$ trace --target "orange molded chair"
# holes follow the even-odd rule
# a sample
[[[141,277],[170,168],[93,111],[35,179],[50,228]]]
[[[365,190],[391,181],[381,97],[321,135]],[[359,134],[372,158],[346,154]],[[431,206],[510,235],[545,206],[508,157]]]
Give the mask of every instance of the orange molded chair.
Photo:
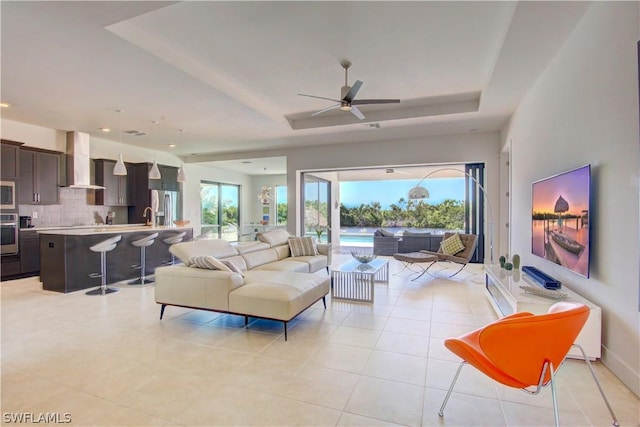
[[[543,386],[551,385],[555,422],[559,427],[559,420],[554,377],[572,346],[579,347],[613,419],[613,426],[619,426],[618,422],[591,365],[583,349],[574,342],[588,318],[590,310],[586,305],[566,302],[559,302],[551,306],[547,314],[535,315],[525,312],[518,312],[498,320],[486,326],[459,337],[445,340],[445,347],[464,360],[459,366],[439,412],[442,418],[446,405],[463,366],[468,363],[492,379],[507,386],[521,389],[531,394],[537,394]]]

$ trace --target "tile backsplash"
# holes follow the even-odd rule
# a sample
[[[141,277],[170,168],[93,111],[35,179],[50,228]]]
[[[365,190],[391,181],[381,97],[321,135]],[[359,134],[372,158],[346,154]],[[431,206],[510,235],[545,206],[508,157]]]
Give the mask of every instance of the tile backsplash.
[[[113,220],[113,224],[125,224],[129,221],[127,217],[128,213],[127,207],[95,206],[95,190],[78,189],[59,187],[59,198],[60,204],[56,205],[19,205],[19,216],[33,216],[33,212],[37,213],[37,218],[32,218],[32,225],[36,227],[92,225],[98,223],[105,223],[107,214],[110,210],[116,214]]]

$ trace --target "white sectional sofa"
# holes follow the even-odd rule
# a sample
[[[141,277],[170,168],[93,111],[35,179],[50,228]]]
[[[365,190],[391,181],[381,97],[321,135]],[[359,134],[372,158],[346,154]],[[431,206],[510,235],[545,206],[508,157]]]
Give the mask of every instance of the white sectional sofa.
[[[297,256],[293,256],[289,240],[292,236],[283,229],[258,234],[259,241],[236,245],[217,239],[191,241],[172,245],[169,250],[184,264],[160,267],[155,270],[155,301],[161,305],[161,320],[168,305],[244,315],[246,325],[249,316],[282,321],[284,326],[285,341],[287,337],[287,322],[322,298],[326,309],[325,297],[330,289],[330,278],[327,270],[331,262],[331,246],[327,244],[312,245],[314,253],[310,253],[309,241],[305,240],[307,254],[300,255],[300,248],[291,241]],[[321,272],[325,268],[327,273]]]

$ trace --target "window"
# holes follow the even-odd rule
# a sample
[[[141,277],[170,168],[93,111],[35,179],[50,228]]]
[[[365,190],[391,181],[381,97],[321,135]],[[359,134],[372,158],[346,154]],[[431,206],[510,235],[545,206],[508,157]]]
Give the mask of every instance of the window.
[[[239,214],[240,186],[238,185],[201,181],[200,185],[201,207],[201,232],[205,233],[209,232],[224,240],[234,242],[239,240]]]
[[[276,226],[283,226],[287,224],[287,211],[288,207],[287,202],[287,186],[282,186],[276,185],[276,189],[275,194],[276,196],[275,200],[276,212]]]

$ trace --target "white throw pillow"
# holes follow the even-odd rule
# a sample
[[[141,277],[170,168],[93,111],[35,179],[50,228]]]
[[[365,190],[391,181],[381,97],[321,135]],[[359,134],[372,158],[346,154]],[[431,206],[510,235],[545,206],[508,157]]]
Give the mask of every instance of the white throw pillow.
[[[194,256],[189,259],[189,266],[197,268],[215,270],[228,271],[232,271],[229,267],[219,260],[214,257],[210,256]]]
[[[305,256],[309,256],[318,255],[315,243],[312,237],[290,237],[288,241],[291,252],[291,257]]]

